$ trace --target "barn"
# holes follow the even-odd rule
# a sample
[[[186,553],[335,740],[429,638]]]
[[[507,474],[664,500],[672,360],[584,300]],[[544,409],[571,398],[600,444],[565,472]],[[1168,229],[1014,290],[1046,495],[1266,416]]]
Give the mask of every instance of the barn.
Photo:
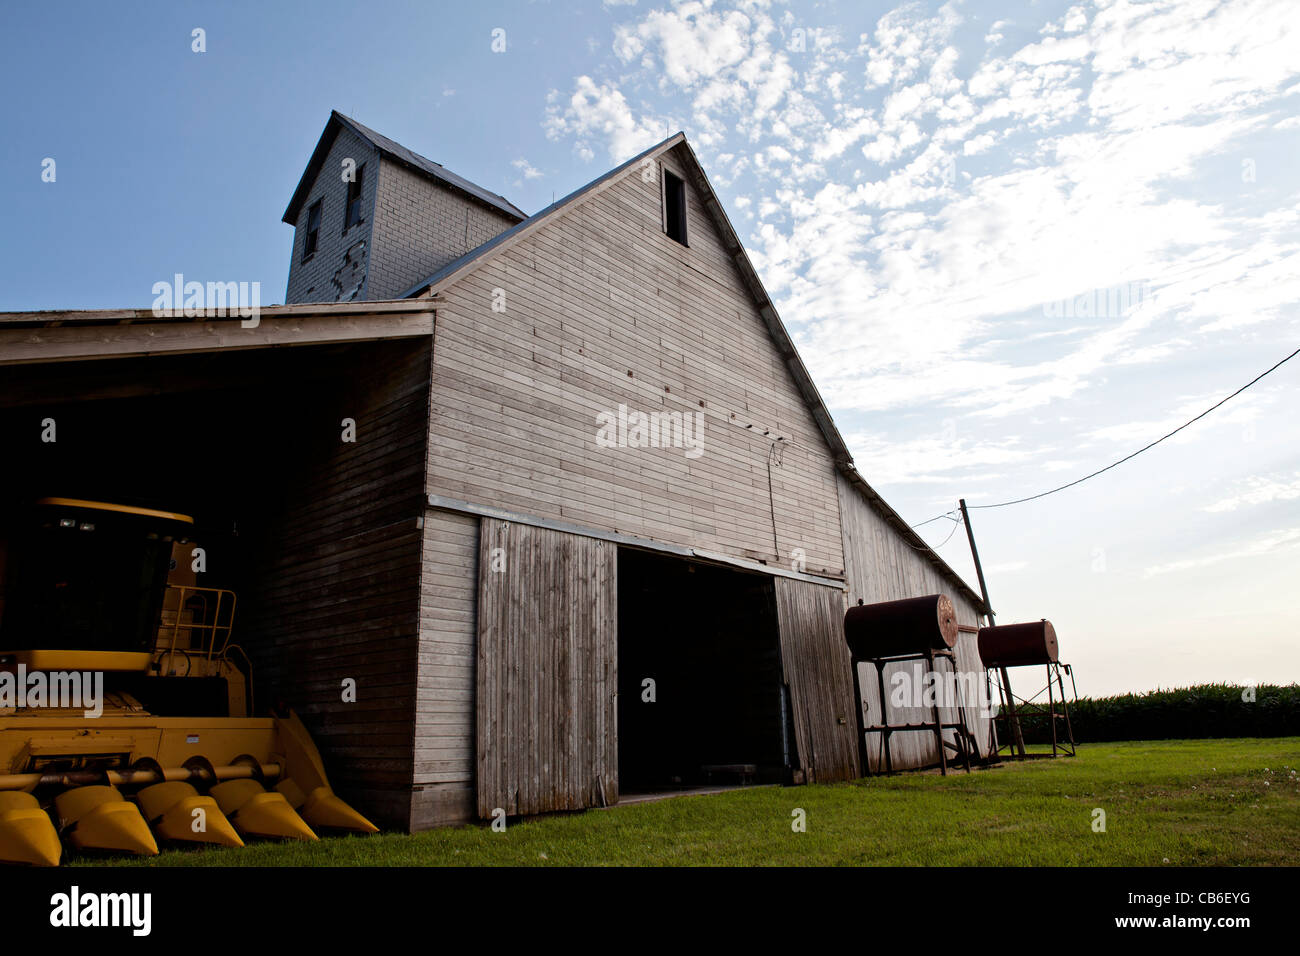
[[[415,830],[491,817],[608,806],[628,796],[726,781],[798,783],[849,780],[881,765],[879,740],[858,751],[855,706],[879,724],[882,700],[868,679],[857,702],[842,625],[847,606],[943,592],[958,612],[960,670],[980,672],[974,634],[986,610],[980,598],[875,492],[859,471],[684,134],[672,136],[534,215],[341,114],[332,113],[283,218],[295,231],[285,304],[244,312],[181,305],[181,286],[168,308],[0,314],[0,432],[11,463],[0,476],[0,522],[43,495],[138,502],[195,515],[210,557],[201,577],[239,594],[238,642],[247,655],[255,706],[287,701],[310,727],[339,794],[386,826]],[[894,734],[893,766],[924,767],[939,759],[931,734]],[[968,729],[986,754],[993,733],[987,715],[967,710]],[[884,702],[892,722],[906,722],[910,709]]]

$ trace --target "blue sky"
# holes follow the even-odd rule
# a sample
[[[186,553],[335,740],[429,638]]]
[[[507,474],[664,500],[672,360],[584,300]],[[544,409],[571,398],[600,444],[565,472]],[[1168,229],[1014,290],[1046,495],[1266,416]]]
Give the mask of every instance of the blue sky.
[[[1280,2],[1020,3],[641,3],[347,4],[251,4],[25,5],[8,13],[0,51],[7,97],[0,160],[8,188],[0,263],[0,309],[146,306],[153,283],[177,273],[262,282],[264,303],[283,298],[292,231],[278,221],[332,107],[534,211],[679,128],[687,131],[867,478],[913,523],[951,509],[960,495],[976,506],[1039,492],[1106,465],[1190,418],[1300,345],[1300,6]],[[1300,359],[1175,439],[1108,474],[1040,502],[973,513],[999,620],[1053,619],[1085,693],[1214,680],[1289,682],[1300,678],[1296,595],[1300,568]],[[974,581],[964,536],[943,519],[920,529],[948,561]],[[191,52],[192,29],[206,30],[206,53]],[[56,182],[40,181],[44,158],[56,160]],[[495,28],[505,30],[506,51],[492,52]]]

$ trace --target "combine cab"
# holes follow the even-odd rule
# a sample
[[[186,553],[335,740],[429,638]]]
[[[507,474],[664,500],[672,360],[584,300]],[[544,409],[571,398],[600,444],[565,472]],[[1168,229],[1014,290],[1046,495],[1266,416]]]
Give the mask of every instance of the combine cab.
[[[191,568],[193,519],[185,515],[123,505],[50,497],[39,501],[0,549],[0,747],[0,862],[57,866],[66,846],[80,850],[155,855],[161,842],[242,846],[248,838],[317,839],[316,830],[377,831],[376,827],[331,792],[316,746],[295,714],[254,717],[250,659],[232,640],[236,598],[232,591],[197,586]]]

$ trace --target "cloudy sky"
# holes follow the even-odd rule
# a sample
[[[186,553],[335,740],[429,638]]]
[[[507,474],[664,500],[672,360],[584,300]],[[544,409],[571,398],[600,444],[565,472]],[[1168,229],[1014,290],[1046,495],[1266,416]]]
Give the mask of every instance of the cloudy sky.
[[[330,109],[335,107],[534,212],[678,128],[689,136],[867,478],[914,524],[951,510],[963,495],[973,507],[1035,494],[1097,470],[1185,422],[1300,346],[1300,6],[1287,2],[916,3],[624,2],[320,5],[311,18],[258,5],[157,4],[129,17],[94,4],[72,17],[64,4],[15,12],[0,45],[8,97],[0,151],[13,223],[0,238],[0,309],[147,305],[152,283],[176,271],[262,280],[265,302],[282,298],[291,234],[278,220]],[[1084,692],[1100,693],[1204,681],[1288,682],[1300,679],[1300,428],[1300,357],[1184,433],[1107,474],[1034,503],[972,512],[999,621],[1052,618]],[[943,518],[919,529],[953,566],[975,581],[964,534]],[[43,157],[58,159],[58,182],[38,181]],[[190,51],[191,28],[207,30],[207,53]],[[494,29],[504,30],[505,52],[492,51]]]

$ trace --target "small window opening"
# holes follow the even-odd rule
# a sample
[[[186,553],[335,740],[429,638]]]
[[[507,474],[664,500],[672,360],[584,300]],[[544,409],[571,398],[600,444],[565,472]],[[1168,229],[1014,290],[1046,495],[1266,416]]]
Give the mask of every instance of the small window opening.
[[[362,221],[361,210],[361,198],[365,168],[364,164],[355,169],[355,179],[347,184],[347,193],[344,232]]]
[[[303,255],[304,262],[314,254],[318,247],[319,234],[321,219],[321,201],[319,200],[310,206],[308,212]]]
[[[686,219],[686,194],[683,179],[664,169],[664,179],[665,231],[669,237],[682,244],[687,246]]]

